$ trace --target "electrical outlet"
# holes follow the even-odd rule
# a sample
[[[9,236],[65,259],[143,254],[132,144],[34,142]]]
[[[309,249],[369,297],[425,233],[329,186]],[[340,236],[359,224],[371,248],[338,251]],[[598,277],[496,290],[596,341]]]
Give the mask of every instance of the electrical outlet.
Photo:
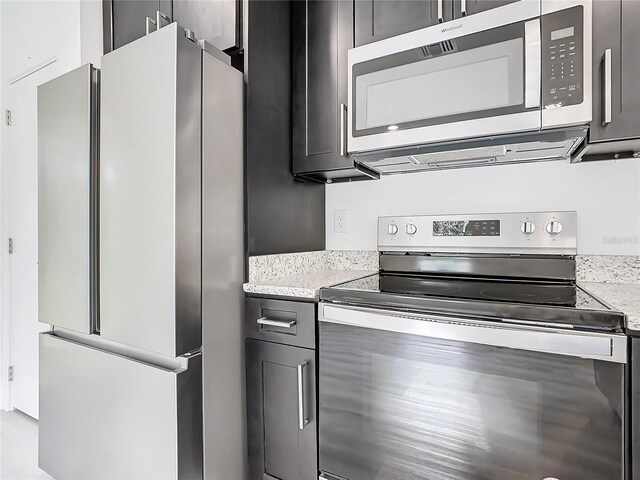
[[[334,210],[334,232],[339,233],[347,233],[347,210]]]

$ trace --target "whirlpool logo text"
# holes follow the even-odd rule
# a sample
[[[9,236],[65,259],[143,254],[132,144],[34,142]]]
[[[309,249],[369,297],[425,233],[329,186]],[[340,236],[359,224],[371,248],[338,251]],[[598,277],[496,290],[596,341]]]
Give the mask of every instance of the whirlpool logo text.
[[[456,30],[462,27],[462,24],[458,24],[450,27],[440,29],[442,33],[446,33],[451,31]]]

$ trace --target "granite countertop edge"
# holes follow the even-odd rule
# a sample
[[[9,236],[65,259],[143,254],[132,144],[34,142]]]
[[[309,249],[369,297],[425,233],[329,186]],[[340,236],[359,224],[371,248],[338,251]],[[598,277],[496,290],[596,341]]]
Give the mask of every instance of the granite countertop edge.
[[[286,276],[261,282],[248,282],[243,284],[243,291],[248,293],[273,296],[292,297],[317,300],[319,297],[319,293],[322,288],[336,285],[378,273],[378,270],[349,270],[328,269],[312,271],[302,274]]]
[[[633,333],[640,334],[640,284],[627,283],[595,282],[578,281],[578,285],[587,291],[606,303],[613,308],[625,315],[625,328]]]

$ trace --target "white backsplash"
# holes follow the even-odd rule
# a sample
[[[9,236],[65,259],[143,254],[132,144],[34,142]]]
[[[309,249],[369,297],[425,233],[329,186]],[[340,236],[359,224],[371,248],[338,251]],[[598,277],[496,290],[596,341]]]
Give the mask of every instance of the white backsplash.
[[[377,217],[385,215],[413,215],[511,212],[557,210],[574,210],[578,212],[578,253],[589,255],[640,255],[640,160],[631,159],[573,164],[561,161],[428,172],[383,177],[380,181],[367,181],[326,185],[326,248],[332,250],[374,250],[377,246]],[[347,210],[347,233],[334,233],[334,210]]]

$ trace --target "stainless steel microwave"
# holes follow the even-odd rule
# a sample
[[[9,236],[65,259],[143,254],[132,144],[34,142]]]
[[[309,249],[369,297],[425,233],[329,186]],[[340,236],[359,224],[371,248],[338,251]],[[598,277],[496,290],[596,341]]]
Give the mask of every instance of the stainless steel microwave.
[[[393,150],[439,142],[515,133],[543,131],[588,124],[592,116],[591,3],[587,0],[521,0],[497,8],[380,41],[349,50],[348,135],[348,150],[356,155],[369,152]]]

